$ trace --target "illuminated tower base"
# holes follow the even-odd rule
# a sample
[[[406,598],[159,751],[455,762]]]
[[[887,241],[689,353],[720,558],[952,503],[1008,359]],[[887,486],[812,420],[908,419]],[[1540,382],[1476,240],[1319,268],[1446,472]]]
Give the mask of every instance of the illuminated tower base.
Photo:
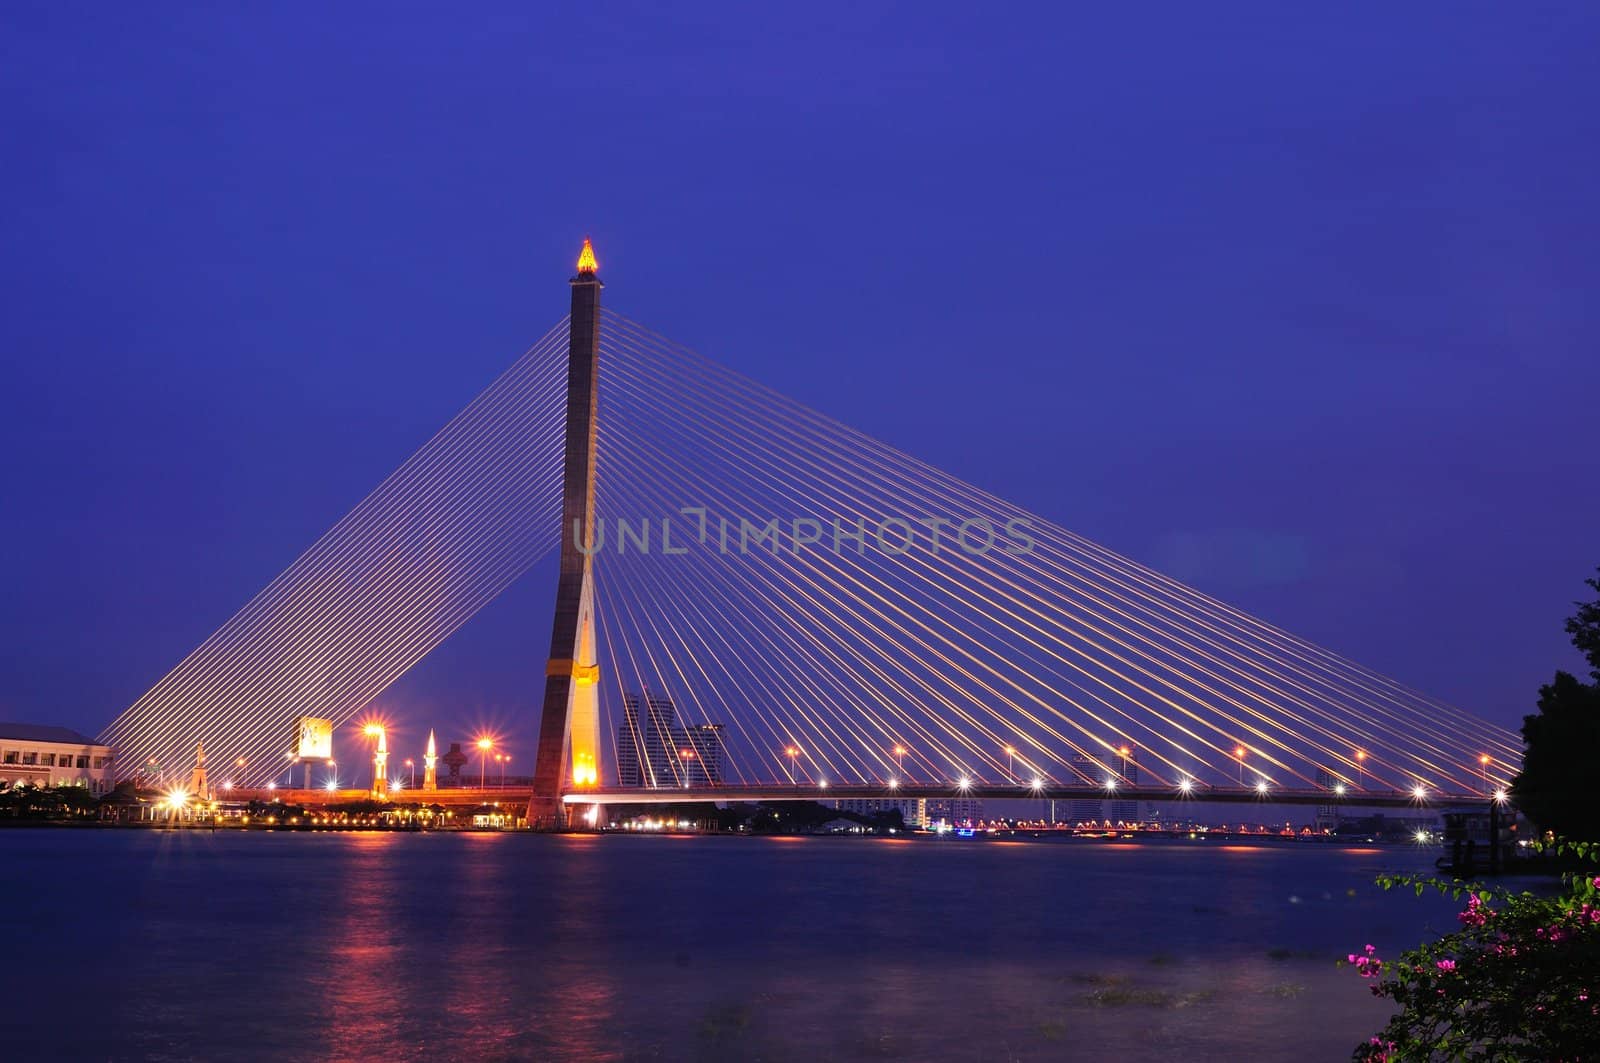
[[[436,770],[438,761],[434,731],[430,729],[428,740],[424,757],[424,775],[423,790],[427,792],[433,792],[437,790]]]
[[[203,742],[197,743],[196,762],[190,777],[188,790],[190,795],[197,799],[209,799],[209,790]]]
[[[592,249],[587,238],[572,281],[563,477],[560,568],[528,820],[537,829],[562,829],[569,824],[560,798],[565,789],[597,785],[599,780],[598,685],[591,557],[582,547],[588,544],[593,523],[597,390],[601,285]]]
[[[388,755],[385,729],[379,728],[377,732],[377,745],[374,757],[374,773],[372,791],[372,796],[381,799],[387,798],[388,794],[387,765]]]

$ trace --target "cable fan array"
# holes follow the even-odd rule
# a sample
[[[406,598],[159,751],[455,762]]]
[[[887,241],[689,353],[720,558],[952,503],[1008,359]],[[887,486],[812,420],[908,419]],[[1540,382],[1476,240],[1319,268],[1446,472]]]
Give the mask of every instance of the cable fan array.
[[[1520,750],[1511,733],[1258,620],[838,423],[609,311],[601,329],[595,523],[584,546],[594,557],[604,727],[611,743],[606,782],[618,782],[618,764],[647,762],[656,786],[705,780],[706,735],[716,735],[717,775],[735,783],[1018,783],[1254,786],[1380,792],[1486,793],[1501,787]],[[558,541],[564,419],[567,330],[563,321],[104,732],[125,778],[150,765],[184,769],[197,742],[234,764],[239,786],[259,786],[280,773],[299,716],[346,721],[523,574]],[[688,748],[644,750],[638,742],[639,711],[673,714],[657,738],[681,736]]]
[[[107,728],[101,740],[117,749],[117,774],[127,778],[153,767],[185,772],[202,740],[214,763],[233,763],[228,776],[240,786],[257,786],[282,773],[300,716],[348,720],[521,576],[557,543],[567,330],[564,319],[256,596]]]
[[[1519,750],[1511,733],[1267,624],[971,486],[667,340],[609,311],[602,328],[596,526],[590,535],[599,605],[603,718],[613,749],[638,761],[638,726],[621,711],[627,694],[670,702],[684,723],[723,724],[725,781],[869,784],[1046,781],[1052,784],[1212,785],[1474,794],[1502,787]],[[668,756],[666,786],[691,778]]]

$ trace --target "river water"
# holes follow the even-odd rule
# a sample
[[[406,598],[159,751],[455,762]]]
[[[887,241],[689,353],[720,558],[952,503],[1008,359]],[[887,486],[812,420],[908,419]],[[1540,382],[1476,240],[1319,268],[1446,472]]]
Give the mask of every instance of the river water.
[[[1378,872],[1428,868],[1434,854],[1412,849],[1269,843],[938,840],[462,834],[289,834],[37,829],[0,831],[0,1044],[7,1059],[541,1060],[1004,1061],[1119,1059],[1340,1060],[1383,1022],[1387,1010],[1337,958],[1371,941],[1385,954],[1456,925],[1450,902],[1375,889]]]

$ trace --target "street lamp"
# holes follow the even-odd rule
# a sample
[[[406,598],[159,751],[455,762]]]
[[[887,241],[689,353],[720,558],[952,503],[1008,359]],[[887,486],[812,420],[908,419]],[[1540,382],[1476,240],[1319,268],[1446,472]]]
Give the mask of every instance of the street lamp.
[[[1238,766],[1238,783],[1242,785],[1243,762],[1246,755],[1246,749],[1241,745],[1235,748],[1234,753]]]
[[[415,789],[415,764],[413,759],[408,758],[404,760],[404,765],[408,768],[409,774],[409,787]]]
[[[286,789],[292,789],[293,781],[293,769],[299,761],[299,756],[292,751],[288,751],[285,755],[288,762],[286,776]]]
[[[492,737],[484,736],[477,740],[476,745],[480,752],[480,790],[486,789],[486,765],[488,753],[493,747],[494,743]]]
[[[329,790],[337,790],[337,765],[336,760],[330,759],[326,763],[329,770],[329,778],[326,788]]]
[[[1008,759],[1008,777],[1015,782],[1014,763],[1014,759],[1016,751],[1013,746],[1008,745],[1004,747],[1004,751]]]
[[[789,781],[791,785],[796,785],[795,780],[795,772],[796,760],[800,754],[800,750],[795,746],[791,745],[784,750],[785,754],[788,759],[788,767]]]
[[[1357,750],[1355,755],[1360,773],[1361,787],[1364,791],[1366,788],[1365,762],[1367,758],[1367,753],[1363,750]]]
[[[904,775],[903,759],[907,751],[903,745],[897,744],[892,751],[897,761],[897,770],[900,775]]]
[[[1122,760],[1122,768],[1121,775],[1125,780],[1128,776],[1128,761],[1131,753],[1131,749],[1125,745],[1120,747],[1118,751]]]
[[[1483,783],[1485,793],[1489,790],[1488,770],[1492,760],[1491,755],[1484,754],[1479,756],[1479,761],[1482,771]]]

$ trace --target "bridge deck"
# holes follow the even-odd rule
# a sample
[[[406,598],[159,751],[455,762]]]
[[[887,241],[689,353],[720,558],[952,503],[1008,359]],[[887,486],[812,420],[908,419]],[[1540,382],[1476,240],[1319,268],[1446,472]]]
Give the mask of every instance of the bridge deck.
[[[569,804],[602,805],[702,802],[863,799],[882,800],[915,798],[936,799],[956,798],[1042,800],[1094,800],[1179,801],[1433,809],[1451,805],[1487,803],[1489,796],[1476,793],[1430,793],[1420,799],[1410,792],[1354,789],[1342,796],[1323,789],[1269,789],[1265,794],[1251,787],[1195,787],[1187,793],[1168,787],[1120,787],[1115,790],[1084,786],[1052,786],[1040,787],[979,783],[961,790],[946,784],[901,784],[893,789],[880,785],[788,785],[783,783],[670,789],[598,788],[566,793],[562,799]]]

